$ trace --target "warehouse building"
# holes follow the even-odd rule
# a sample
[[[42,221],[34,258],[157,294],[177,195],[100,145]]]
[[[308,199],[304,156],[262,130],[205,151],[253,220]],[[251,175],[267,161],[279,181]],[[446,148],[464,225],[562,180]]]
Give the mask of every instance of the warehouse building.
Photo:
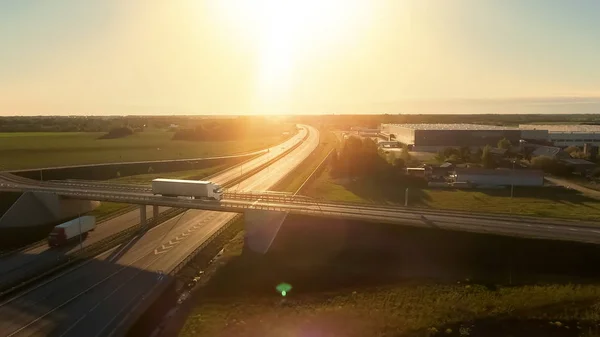
[[[577,146],[582,147],[586,144],[596,145],[596,146],[600,145],[600,125],[545,125],[523,124],[525,125],[518,125],[522,132],[522,138],[526,140],[533,140],[548,141],[559,147]]]
[[[544,180],[544,175],[543,171],[537,170],[519,170],[497,169],[463,168],[456,168],[450,176],[451,181],[455,183],[461,183],[470,184],[476,186],[543,186]]]
[[[447,147],[460,147],[467,146],[473,148],[480,148],[487,145],[496,146],[499,141],[504,138],[510,140],[512,144],[518,144],[521,137],[521,130],[515,128],[486,125],[468,124],[382,124],[381,129],[382,133],[394,135],[396,140],[413,147],[413,151],[434,152]]]

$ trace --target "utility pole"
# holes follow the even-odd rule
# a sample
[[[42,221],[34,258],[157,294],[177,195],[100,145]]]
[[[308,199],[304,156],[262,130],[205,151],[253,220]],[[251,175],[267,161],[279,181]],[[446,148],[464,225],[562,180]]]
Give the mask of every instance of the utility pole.
[[[515,161],[517,160],[513,160],[512,163],[511,180],[511,198],[513,198],[514,192],[514,177]]]
[[[80,250],[83,250],[83,244],[82,246],[83,237],[82,239],[81,221],[81,199],[80,201],[80,205],[78,214],[79,218],[78,220],[79,228],[79,236],[80,246]]]

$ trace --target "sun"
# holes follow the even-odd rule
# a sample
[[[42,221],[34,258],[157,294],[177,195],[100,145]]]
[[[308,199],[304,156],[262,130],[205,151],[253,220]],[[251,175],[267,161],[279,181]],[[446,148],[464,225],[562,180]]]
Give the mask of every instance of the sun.
[[[240,37],[251,42],[256,53],[256,98],[257,104],[264,107],[268,106],[276,110],[284,107],[290,101],[295,77],[303,70],[303,64],[352,37],[353,27],[359,16],[364,14],[369,1],[359,0],[301,0],[297,1],[287,0],[223,0],[214,2],[218,8],[214,8],[231,26],[237,30]]]

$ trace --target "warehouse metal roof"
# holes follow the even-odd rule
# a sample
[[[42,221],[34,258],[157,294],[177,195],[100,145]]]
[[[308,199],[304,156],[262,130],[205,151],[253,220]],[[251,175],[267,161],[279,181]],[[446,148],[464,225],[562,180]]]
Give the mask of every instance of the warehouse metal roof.
[[[419,130],[519,130],[514,127],[509,127],[492,125],[470,124],[390,124],[390,125],[412,129]]]
[[[563,132],[586,133],[600,133],[600,125],[586,125],[552,124],[548,125],[538,124],[522,124],[518,127],[523,130],[547,130],[550,132]]]

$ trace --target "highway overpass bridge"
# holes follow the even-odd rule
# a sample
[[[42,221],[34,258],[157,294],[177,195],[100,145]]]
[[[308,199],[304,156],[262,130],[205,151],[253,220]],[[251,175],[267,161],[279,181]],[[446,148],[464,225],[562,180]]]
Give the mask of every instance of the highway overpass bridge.
[[[51,181],[41,182],[4,173],[0,175],[0,191],[49,193],[69,198],[135,204],[140,205],[142,225],[146,218],[146,206],[153,206],[154,216],[158,216],[159,206],[189,209],[243,213],[258,211],[279,212],[351,220],[357,220],[443,229],[459,230],[522,237],[564,240],[591,243],[600,243],[600,228],[597,223],[502,215],[482,214],[462,212],[377,205],[364,203],[344,203],[318,200],[302,196],[294,196],[280,193],[264,192],[259,193],[227,191],[222,201],[211,201],[153,195],[150,186],[117,184],[91,181]]]

